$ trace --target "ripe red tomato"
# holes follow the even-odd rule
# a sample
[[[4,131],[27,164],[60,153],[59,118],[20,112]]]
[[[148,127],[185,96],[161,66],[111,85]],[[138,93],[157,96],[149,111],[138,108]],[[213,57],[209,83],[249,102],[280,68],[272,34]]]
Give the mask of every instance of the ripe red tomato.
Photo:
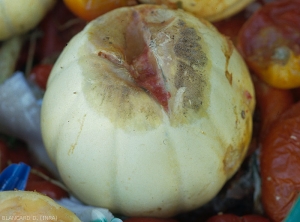
[[[42,90],[46,90],[46,87],[47,81],[53,66],[52,64],[41,64],[34,66],[30,73],[29,78],[31,80],[39,86]]]
[[[69,9],[76,15],[81,18],[87,21],[90,21],[107,12],[120,7],[132,5],[136,4],[136,0],[117,0],[119,1],[113,0],[64,0],[64,2]]]
[[[284,0],[280,1],[275,1],[265,5],[259,10],[251,16],[243,26],[238,35],[238,48],[249,66],[259,77],[272,86],[285,89],[299,87],[300,85],[300,21],[300,0]]]
[[[241,217],[231,214],[225,214],[221,215],[217,215],[210,218],[205,222],[269,222],[270,220],[264,217],[256,215],[246,215]]]
[[[275,221],[283,221],[299,194],[300,190],[300,109],[300,102],[298,102],[281,115],[279,119],[272,127],[262,143],[260,160],[262,188],[262,201],[265,211],[270,218]]]
[[[154,218],[138,217],[131,217],[133,218],[125,219],[124,222],[177,222],[177,220],[171,219],[166,219]]]

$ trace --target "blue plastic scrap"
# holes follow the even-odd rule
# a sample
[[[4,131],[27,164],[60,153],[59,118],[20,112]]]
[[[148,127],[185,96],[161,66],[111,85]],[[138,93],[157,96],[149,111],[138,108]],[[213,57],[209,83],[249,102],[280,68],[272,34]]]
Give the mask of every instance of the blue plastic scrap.
[[[11,164],[2,171],[0,175],[0,191],[17,190],[24,190],[26,186],[30,171],[31,167],[26,164],[21,162],[17,164]]]

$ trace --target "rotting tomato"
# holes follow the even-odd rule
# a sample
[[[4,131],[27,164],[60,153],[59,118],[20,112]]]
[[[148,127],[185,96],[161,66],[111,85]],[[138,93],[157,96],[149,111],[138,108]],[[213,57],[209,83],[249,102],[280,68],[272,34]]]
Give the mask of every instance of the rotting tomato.
[[[205,222],[268,222],[271,221],[266,218],[258,215],[247,215],[240,217],[236,215],[230,214],[220,214],[222,215],[217,215],[210,218]]]
[[[253,76],[253,81],[255,89],[256,94],[257,108],[259,110],[261,122],[260,127],[260,139],[262,139],[266,134],[271,126],[278,118],[283,112],[293,105],[294,101],[294,96],[291,90],[280,89],[272,87],[261,80]]]
[[[300,10],[300,0],[283,0],[281,1],[277,1],[266,4],[259,10],[251,16],[243,26],[239,33],[237,43],[238,48],[249,66],[259,77],[269,84],[275,87],[284,89],[293,88],[300,86]]]
[[[299,176],[300,168],[300,102],[298,102],[283,113],[277,121],[272,127],[262,142],[260,162],[261,162],[262,199],[262,202],[266,213],[273,221],[282,221],[286,216],[299,194],[300,190],[300,174]]]
[[[113,0],[100,0],[102,1],[96,0],[63,0],[67,7],[77,16],[87,21],[90,21],[107,12],[120,7],[133,5],[137,4],[135,0],[117,0],[119,1]]]

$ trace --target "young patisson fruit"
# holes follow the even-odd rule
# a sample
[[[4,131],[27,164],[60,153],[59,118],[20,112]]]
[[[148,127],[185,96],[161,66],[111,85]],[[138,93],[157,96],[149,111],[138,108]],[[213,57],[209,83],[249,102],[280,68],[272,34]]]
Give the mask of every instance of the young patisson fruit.
[[[80,222],[79,218],[72,212],[58,204],[52,199],[44,195],[37,192],[27,191],[2,191],[0,194],[0,209],[1,221],[46,221],[75,222]]]
[[[140,0],[141,3],[152,4],[162,4],[174,9],[180,8],[193,14],[197,17],[206,19],[210,21],[218,21],[229,17],[239,12],[252,2],[255,0]]]
[[[246,65],[230,41],[219,33],[211,24],[204,20],[200,20],[182,10],[172,10],[153,5],[141,5],[133,7],[125,7],[110,12],[89,23],[84,30],[75,36],[63,51],[55,65],[49,79],[42,107],[41,119],[43,140],[50,157],[57,166],[63,180],[73,193],[85,203],[110,209],[113,212],[131,216],[147,216],[166,217],[197,208],[212,199],[231,176],[236,172],[244,158],[252,133],[252,115],[255,103],[253,86]]]
[[[24,0],[26,1],[20,0],[0,0],[0,41],[4,40],[16,35],[22,34],[28,31],[36,26],[42,19],[46,14],[55,4],[56,0]]]

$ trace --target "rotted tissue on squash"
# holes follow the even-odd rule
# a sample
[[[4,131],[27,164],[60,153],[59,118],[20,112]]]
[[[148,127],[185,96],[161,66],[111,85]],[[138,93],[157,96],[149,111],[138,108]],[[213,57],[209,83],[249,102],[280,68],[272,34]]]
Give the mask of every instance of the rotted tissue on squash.
[[[157,24],[153,24],[145,20],[143,16],[140,16],[139,24],[134,27],[140,27],[143,31],[135,30],[118,30],[120,33],[133,32],[137,33],[142,32],[140,40],[142,45],[151,46],[150,50],[156,59],[153,69],[157,71],[156,75],[163,79],[164,87],[171,95],[168,101],[168,112],[163,111],[159,102],[154,102],[155,98],[149,92],[135,83],[128,68],[131,65],[121,48],[126,48],[127,41],[115,36],[114,31],[109,30],[102,26],[103,22],[90,27],[89,34],[89,39],[94,46],[99,49],[99,58],[93,65],[85,63],[83,59],[80,63],[85,80],[82,85],[88,102],[99,113],[108,117],[113,123],[122,128],[128,127],[133,123],[138,124],[133,127],[146,130],[158,127],[167,118],[171,125],[176,127],[185,124],[193,123],[194,120],[206,115],[206,110],[209,105],[209,100],[205,99],[205,94],[209,94],[210,86],[208,79],[211,65],[201,43],[201,38],[199,33],[180,18],[169,18],[168,22],[155,21],[162,26],[158,29]],[[167,52],[171,58],[173,66],[171,67],[160,64],[165,58],[160,57],[159,54],[165,55]],[[128,18],[126,27],[130,26],[130,16],[136,16],[134,11]],[[101,73],[92,71],[96,69],[101,70]],[[169,42],[166,42],[166,36],[170,37]],[[157,33],[152,33],[154,28]],[[135,41],[136,45],[140,45]],[[140,55],[133,55],[137,57]]]

